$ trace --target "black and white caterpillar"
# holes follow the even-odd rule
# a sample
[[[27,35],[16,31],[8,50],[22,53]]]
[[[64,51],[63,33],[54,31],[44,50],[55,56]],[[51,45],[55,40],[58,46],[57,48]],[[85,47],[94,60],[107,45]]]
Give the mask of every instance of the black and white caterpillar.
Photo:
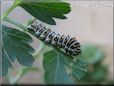
[[[26,28],[28,28],[28,30],[30,30],[34,32],[35,36],[41,40],[42,40],[47,44],[49,44],[53,46],[57,46],[56,47],[64,49],[68,55],[75,56],[81,53],[80,44],[75,38],[76,37],[72,38],[68,35],[67,36],[65,35],[61,35],[57,33],[52,31],[41,24],[37,24],[37,23],[37,22],[30,25]]]

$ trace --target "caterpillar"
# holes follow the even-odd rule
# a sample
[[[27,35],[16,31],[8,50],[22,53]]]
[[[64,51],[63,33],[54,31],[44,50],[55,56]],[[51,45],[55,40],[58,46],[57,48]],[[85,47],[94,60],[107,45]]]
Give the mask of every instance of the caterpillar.
[[[61,35],[57,33],[52,31],[48,28],[46,28],[46,26],[41,25],[43,24],[37,24],[37,22],[35,23],[33,23],[28,26],[27,29],[32,31],[33,33],[34,31],[35,36],[41,40],[42,40],[48,45],[49,44],[56,47],[61,48],[64,50],[65,50],[66,54],[73,56],[79,55],[81,53],[80,44],[75,38],[74,36],[73,38],[68,35]]]

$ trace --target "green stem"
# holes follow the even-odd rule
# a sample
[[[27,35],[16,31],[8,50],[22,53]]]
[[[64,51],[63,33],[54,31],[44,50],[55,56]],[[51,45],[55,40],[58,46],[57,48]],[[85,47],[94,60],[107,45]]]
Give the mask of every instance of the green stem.
[[[23,75],[23,73],[22,68],[21,68],[18,73],[16,77],[11,79],[10,80],[11,85],[12,84],[16,84],[18,80],[19,81]]]
[[[15,1],[11,7],[3,14],[1,18],[2,20],[7,16],[8,16],[9,13],[22,1],[20,0],[15,0]]]
[[[27,28],[23,25],[16,21],[8,17],[5,17],[4,20],[9,22],[13,24],[26,31],[27,31]]]
[[[39,49],[36,49],[35,53],[33,53],[34,58],[37,58],[39,55],[40,57],[40,55],[44,49],[45,47],[43,43],[41,42],[39,47],[37,48]]]

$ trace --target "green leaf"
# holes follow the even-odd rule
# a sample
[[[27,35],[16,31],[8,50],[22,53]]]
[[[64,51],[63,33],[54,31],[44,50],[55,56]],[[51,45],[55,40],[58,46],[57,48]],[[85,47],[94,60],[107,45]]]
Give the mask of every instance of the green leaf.
[[[95,46],[90,44],[85,44],[87,45],[83,45],[81,49],[82,50],[82,54],[77,57],[79,58],[83,61],[89,64],[93,64],[97,62],[103,58],[103,54],[100,49]]]
[[[1,72],[3,73],[1,73],[0,74],[2,74],[2,76],[6,75],[8,71],[8,68],[12,68],[10,67],[12,66],[9,59],[7,58],[9,58],[4,48],[2,46],[2,71],[0,71]]]
[[[19,5],[23,8],[33,16],[38,19],[44,22],[49,24],[54,25],[56,24],[53,18],[65,19],[67,18],[63,15],[69,13],[71,9],[70,8],[69,4],[64,2],[52,2],[48,3],[38,2],[29,2],[27,3],[22,3]]]
[[[45,74],[45,82],[48,84],[74,84],[74,83],[69,76],[66,70],[65,66],[68,64],[69,60],[67,58],[69,57],[65,57],[62,53],[55,50],[51,50],[53,51],[46,52],[44,55],[43,66],[44,66]]]
[[[104,65],[100,65],[100,64],[96,67],[95,67],[94,71],[90,72],[92,73],[90,74],[93,81],[101,81],[105,80],[108,74],[108,70],[106,66]]]
[[[71,75],[74,79],[74,80],[78,81],[79,80],[86,75],[87,71],[87,64],[84,62],[78,59],[77,60],[73,62],[72,70]]]
[[[34,49],[28,44],[32,42],[32,38],[28,35],[27,34],[22,32],[10,27],[8,27],[4,25],[2,25],[2,40],[3,44],[2,47],[3,45],[2,52],[3,52],[2,57],[2,64],[3,72],[2,70],[3,74],[1,75],[5,75],[7,73],[9,66],[10,68],[12,64],[15,60],[16,58],[19,62],[19,63],[25,66],[32,66],[32,65],[34,61],[34,59],[32,55],[30,54],[35,51],[34,50]]]

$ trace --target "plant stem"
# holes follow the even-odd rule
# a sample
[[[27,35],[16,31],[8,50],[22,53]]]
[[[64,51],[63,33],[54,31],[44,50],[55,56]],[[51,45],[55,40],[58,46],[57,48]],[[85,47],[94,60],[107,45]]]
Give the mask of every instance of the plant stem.
[[[22,68],[21,68],[18,73],[16,77],[12,79],[10,79],[10,83],[12,84],[16,84],[18,80],[19,82],[20,78],[24,75],[23,74]]]
[[[26,31],[27,31],[27,28],[23,25],[16,21],[8,17],[5,17],[4,20],[9,22],[13,24]]]
[[[33,58],[37,58],[37,56],[39,56],[42,52],[45,47],[45,46],[41,41],[40,43],[40,47],[39,45],[38,49],[36,49],[35,53],[31,54],[35,57]]]
[[[2,20],[7,16],[8,16],[9,13],[20,3],[20,0],[15,0],[15,1],[11,7],[2,15],[1,20]]]

